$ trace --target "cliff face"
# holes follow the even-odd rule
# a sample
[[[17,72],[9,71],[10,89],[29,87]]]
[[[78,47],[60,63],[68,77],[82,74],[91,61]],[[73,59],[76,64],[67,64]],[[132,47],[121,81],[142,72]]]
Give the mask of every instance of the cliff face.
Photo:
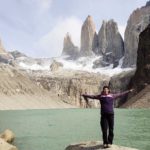
[[[88,56],[92,55],[92,47],[93,41],[96,31],[95,25],[91,16],[88,16],[85,21],[82,27],[81,32],[81,43],[80,56]]]
[[[136,66],[137,54],[138,45],[139,39],[139,35],[147,26],[150,22],[150,7],[147,2],[147,5],[139,9],[137,9],[131,14],[127,23],[127,27],[126,27],[124,40],[125,50],[125,56],[123,64],[123,67],[129,67]]]
[[[137,55],[137,69],[135,74],[132,80],[132,83],[131,83],[134,88],[136,88],[137,92],[138,92],[144,88],[144,86],[150,84],[150,25],[148,25],[148,27],[140,34],[139,39],[139,43]]]
[[[74,46],[73,41],[72,43],[71,36],[69,34],[68,32],[64,39],[64,41],[62,55],[68,55],[70,59],[74,59],[78,57],[79,49],[78,47]]]
[[[0,64],[0,110],[15,109],[40,109],[52,108],[67,108],[74,107],[59,100],[58,99],[52,92],[51,96],[50,94],[47,90],[37,85],[39,84],[35,82],[28,77],[27,74],[20,71],[14,67],[4,64]]]
[[[111,78],[109,83],[111,90],[112,88],[112,93],[122,92],[128,90],[128,86],[132,77],[134,76],[135,72],[135,70],[131,70],[133,71],[124,72],[126,73],[123,72],[119,74],[112,77]],[[125,96],[120,98],[119,98],[115,100],[115,105],[116,107],[120,107],[126,100],[127,97]]]
[[[135,90],[135,91],[131,96],[130,94],[129,99],[126,104],[122,105],[125,107],[140,107],[138,108],[146,107],[150,108],[150,25],[148,25],[148,27],[140,34],[139,38],[139,42],[137,54],[137,68],[135,74],[131,80],[129,87],[134,88]]]
[[[124,53],[124,45],[123,40],[118,30],[117,23],[112,20],[107,21],[109,22],[103,21],[103,23],[98,34],[98,41],[99,45],[98,50],[99,50],[99,54],[102,54],[104,57],[104,61],[108,62],[106,63],[110,63],[114,64],[119,61],[120,58],[123,57]]]
[[[42,87],[47,90],[51,93],[55,94],[61,101],[66,101],[64,102],[68,103],[81,107],[99,107],[99,101],[94,101],[89,99],[87,104],[86,102],[81,95],[86,93],[91,94],[99,94],[101,91],[103,86],[108,84],[110,78],[106,76],[98,74],[85,72],[79,71],[70,71],[72,70],[67,71],[63,70],[63,71],[54,72],[46,76],[40,75],[39,73],[38,77],[36,73],[31,75],[31,78],[37,82]]]

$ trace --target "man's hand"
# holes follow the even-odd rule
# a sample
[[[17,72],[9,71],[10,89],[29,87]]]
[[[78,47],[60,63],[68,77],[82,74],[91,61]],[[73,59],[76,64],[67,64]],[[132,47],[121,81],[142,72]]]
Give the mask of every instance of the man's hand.
[[[136,89],[131,89],[128,91],[132,92]]]
[[[80,95],[83,96],[85,99],[86,97],[86,95],[84,94]]]

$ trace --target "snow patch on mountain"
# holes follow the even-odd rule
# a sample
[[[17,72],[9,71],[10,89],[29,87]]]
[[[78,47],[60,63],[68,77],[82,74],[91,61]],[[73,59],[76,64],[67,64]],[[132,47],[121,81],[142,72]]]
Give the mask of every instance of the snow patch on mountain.
[[[119,65],[115,68],[113,68],[113,64],[110,64],[110,65],[106,67],[102,67],[94,69],[93,66],[94,61],[95,61],[102,58],[102,56],[97,56],[85,57],[81,57],[78,59],[76,61],[67,59],[67,56],[63,56],[59,57],[43,59],[29,59],[21,58],[18,63],[21,68],[27,70],[35,70],[46,71],[50,71],[50,66],[54,60],[63,64],[63,69],[68,70],[85,71],[90,72],[103,74],[111,77],[122,72],[130,71],[136,68],[121,68],[123,61],[124,58],[121,58],[119,62]]]

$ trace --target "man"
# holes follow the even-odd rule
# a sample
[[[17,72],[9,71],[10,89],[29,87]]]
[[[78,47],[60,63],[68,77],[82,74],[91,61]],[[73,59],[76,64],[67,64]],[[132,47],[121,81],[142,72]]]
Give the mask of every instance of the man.
[[[99,100],[101,105],[101,121],[100,121],[102,133],[103,140],[103,144],[104,148],[110,148],[113,143],[114,131],[113,133],[114,127],[114,100],[119,97],[123,96],[134,90],[132,89],[131,89],[127,91],[121,93],[113,94],[110,92],[110,90],[109,86],[104,86],[102,91],[101,94],[97,95],[91,95],[83,94],[82,96],[86,99],[88,98],[95,99]],[[107,130],[109,130],[108,136],[107,134]]]

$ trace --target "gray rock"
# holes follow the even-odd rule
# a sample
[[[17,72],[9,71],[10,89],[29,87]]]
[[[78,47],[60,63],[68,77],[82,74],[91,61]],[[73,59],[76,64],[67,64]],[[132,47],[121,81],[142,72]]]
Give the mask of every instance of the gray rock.
[[[59,62],[58,62],[55,60],[53,60],[52,65],[51,63],[50,68],[52,72],[57,71],[64,66],[63,65],[63,64]]]
[[[0,63],[3,63],[8,64],[14,59],[12,55],[6,52],[7,53],[0,53]]]
[[[93,41],[96,31],[95,25],[91,16],[88,16],[85,21],[82,27],[81,32],[81,45],[80,56],[89,56],[93,54],[92,47]]]
[[[105,61],[111,64],[117,64],[115,63],[120,61],[119,60],[122,56],[123,58],[124,52],[124,45],[123,40],[118,30],[117,23],[112,20],[107,21],[103,21],[102,25],[98,34],[98,42],[99,44],[98,53],[103,55],[104,57],[104,61]]]
[[[93,67],[92,68],[94,69],[104,67],[110,66],[108,65],[111,65],[102,59],[104,58],[100,58],[96,60],[93,62]]]
[[[69,145],[65,150],[103,150],[104,149],[103,146],[102,141],[87,141],[89,142],[84,142],[76,144]],[[116,145],[113,144],[111,147],[112,148],[107,148],[107,150],[138,150],[138,149],[127,147]]]
[[[16,50],[14,51],[9,52],[14,58],[15,59],[21,57],[28,57],[26,55]]]
[[[62,55],[68,55],[69,59],[76,59],[78,56],[79,52],[79,48],[76,46],[74,46],[73,41],[72,43],[71,37],[68,32],[64,39],[64,41]]]
[[[123,67],[136,67],[137,56],[137,52],[139,39],[139,35],[150,23],[150,6],[147,4],[146,6],[139,8],[134,11],[133,12],[130,16],[128,20],[127,26],[125,32],[124,42],[125,50],[125,56],[123,64],[122,68]]]

